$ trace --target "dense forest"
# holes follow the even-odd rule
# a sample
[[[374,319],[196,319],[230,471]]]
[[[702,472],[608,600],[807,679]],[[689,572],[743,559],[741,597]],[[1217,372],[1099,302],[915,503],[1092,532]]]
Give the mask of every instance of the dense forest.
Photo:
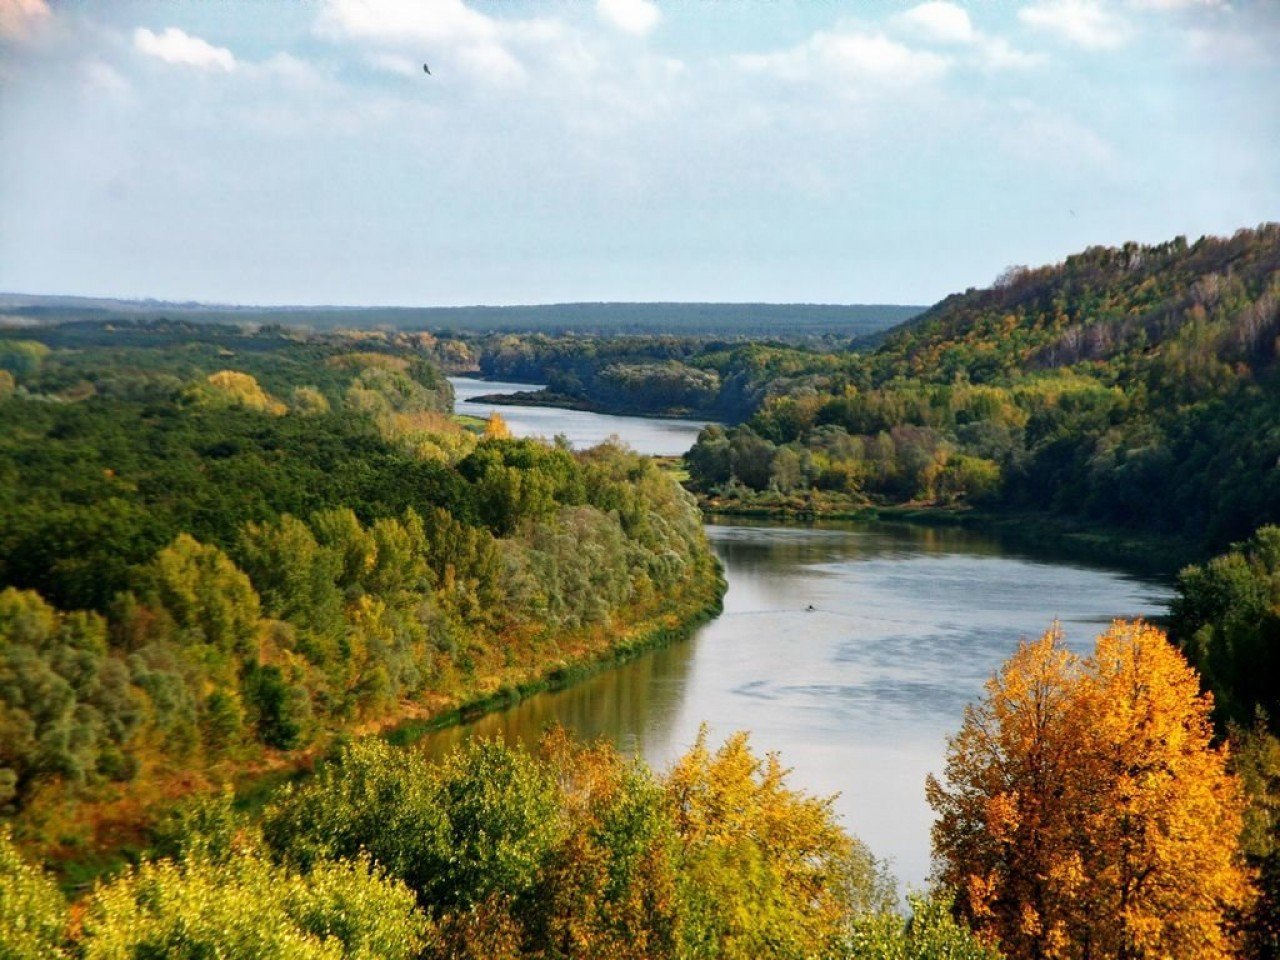
[[[692,499],[650,461],[611,445],[584,452],[509,437],[498,419],[469,428],[451,417],[452,390],[430,361],[434,339],[420,335],[315,336],[268,328],[254,333],[163,323],[23,332],[0,340],[0,805],[17,820],[21,837],[68,856],[82,856],[114,829],[134,827],[152,800],[320,748],[337,735],[505,698],[677,632],[717,606],[721,583]],[[97,802],[101,815],[79,816],[73,798]]]
[[[757,757],[742,733],[713,748],[704,735],[661,775],[603,743],[581,745],[553,728],[534,751],[478,739],[436,761],[373,738],[347,743],[311,778],[277,791],[255,817],[236,806],[229,791],[187,800],[157,824],[149,852],[70,904],[55,882],[0,830],[0,946],[10,958],[377,958],[439,960],[755,958],[846,960],[994,960],[1016,958],[1214,958],[1274,955],[1275,931],[1261,916],[1240,836],[1247,831],[1242,781],[1226,748],[1213,744],[1209,697],[1200,694],[1198,677],[1158,630],[1116,621],[1086,659],[1067,652],[1055,631],[1022,646],[992,680],[949,744],[945,776],[928,784],[939,870],[932,893],[911,895],[909,919],[900,915],[892,878],[864,846],[839,828],[829,801],[793,789],[777,756]]]
[[[873,351],[812,355],[806,366],[799,350],[767,350],[757,369],[781,362],[794,368],[757,384],[758,405],[735,426],[709,426],[687,458],[694,488],[715,503],[817,509],[873,504],[967,505],[1047,511],[1179,536],[1198,549],[1219,548],[1249,535],[1260,522],[1280,520],[1280,404],[1275,360],[1280,329],[1280,225],[1270,224],[1223,238],[1091,249],[1050,267],[1010,269],[993,287],[952,296],[892,333]],[[738,346],[730,355],[763,350]],[[704,357],[693,366],[720,363]]]
[[[860,362],[850,348],[861,341],[840,340],[834,348],[803,347],[778,340],[744,342],[704,337],[622,337],[606,338],[512,334],[444,341],[475,354],[479,371],[490,379],[545,384],[544,388],[502,398],[504,403],[546,403],[618,413],[697,417],[734,423],[748,419],[773,397],[815,389],[847,378]]]

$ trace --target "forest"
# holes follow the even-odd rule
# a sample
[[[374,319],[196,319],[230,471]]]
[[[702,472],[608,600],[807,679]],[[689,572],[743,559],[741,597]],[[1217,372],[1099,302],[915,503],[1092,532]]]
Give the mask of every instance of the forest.
[[[1230,236],[1086,250],[1052,266],[1010,268],[990,287],[951,296],[907,322],[881,334],[823,344],[683,336],[590,336],[500,333],[445,338],[456,356],[469,356],[484,377],[542,385],[503,402],[559,405],[612,413],[701,418],[712,422],[686,457],[691,487],[707,510],[811,516],[901,506],[984,512],[1034,512],[1117,529],[1159,534],[1199,557],[1248,536],[1263,521],[1280,519],[1280,488],[1273,468],[1280,456],[1275,360],[1280,329],[1280,225],[1266,224]]]
[[[801,370],[763,378],[751,414],[707,429],[687,458],[693,485],[712,505],[818,511],[898,504],[1038,511],[1180,538],[1194,552],[1220,549],[1251,534],[1261,522],[1280,520],[1280,487],[1274,467],[1280,455],[1275,361],[1280,330],[1280,225],[1271,224],[1223,238],[1091,249],[1050,267],[1010,269],[992,288],[953,295],[887,336],[874,350],[818,355],[807,366],[786,354]]]
[[[591,337],[497,334],[462,340],[484,376],[546,385],[516,402],[548,402],[618,413],[697,417],[714,421],[687,456],[692,488],[708,508],[817,515],[896,505],[1046,513],[1176,538],[1201,555],[1248,536],[1263,521],[1280,519],[1280,488],[1273,468],[1280,456],[1275,362],[1280,325],[1280,225],[1267,224],[1229,236],[1088,249],[1053,266],[1009,268],[991,287],[958,293],[877,338],[822,345],[684,337]]]
[[[452,391],[430,359],[433,338],[421,335],[312,336],[272,328],[249,332],[166,323],[116,329],[101,325],[0,339],[0,696],[0,803],[25,843],[55,858],[86,858],[146,829],[151,805],[256,768],[280,767],[322,751],[337,738],[410,719],[436,719],[563,680],[598,659],[625,655],[682,631],[717,608],[722,584],[692,499],[648,460],[609,444],[578,454],[562,446],[510,438],[500,419],[465,425],[451,416]]]

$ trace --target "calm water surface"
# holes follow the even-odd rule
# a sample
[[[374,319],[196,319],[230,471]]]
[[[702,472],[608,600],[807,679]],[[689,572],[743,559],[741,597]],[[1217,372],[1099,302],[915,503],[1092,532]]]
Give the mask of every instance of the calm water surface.
[[[1115,571],[1019,552],[977,532],[882,524],[825,524],[804,527],[752,522],[711,523],[706,530],[726,570],[729,587],[723,615],[685,643],[662,650],[564,691],[537,696],[511,709],[423,740],[422,748],[434,753],[477,733],[531,743],[553,721],[585,737],[606,737],[661,768],[689,747],[705,722],[714,741],[746,728],[758,750],[779,752],[796,785],[820,794],[840,793],[836,806],[846,825],[880,856],[889,858],[901,883],[922,886],[928,873],[930,812],[924,800],[924,776],[941,771],[946,736],[958,729],[964,705],[980,696],[983,682],[1024,637],[1040,635],[1057,618],[1071,646],[1084,650],[1112,618],[1161,614],[1170,594],[1166,586]],[[637,448],[663,421],[625,422],[641,418],[611,418],[620,435]]]
[[[484,417],[497,410],[517,437],[541,436],[550,439],[562,433],[576,449],[594,446],[614,435],[621,437],[637,452],[651,455],[670,456],[682,454],[691,447],[704,423],[700,421],[616,416],[550,407],[502,406],[470,402],[475,397],[539,389],[535,385],[482,380],[460,377],[450,377],[455,393],[455,410],[459,413]]]

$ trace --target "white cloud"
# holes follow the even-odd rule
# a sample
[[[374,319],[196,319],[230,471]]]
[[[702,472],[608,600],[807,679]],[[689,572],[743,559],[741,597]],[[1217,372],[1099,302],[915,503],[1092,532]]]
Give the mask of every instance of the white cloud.
[[[367,59],[368,64],[380,71],[416,79],[422,71],[422,64],[406,56],[388,52],[379,51],[371,54]]]
[[[978,38],[966,9],[945,0],[929,0],[899,15],[896,20],[926,39],[941,43],[969,44]]]
[[[657,6],[649,0],[597,0],[596,11],[601,18],[616,28],[635,35],[645,35],[653,29],[661,18],[661,14]]]
[[[1003,37],[983,37],[978,45],[979,65],[990,70],[1019,69],[1027,69],[1043,64],[1046,58],[1043,54],[1024,51],[1014,47]]]
[[[51,13],[47,0],[0,0],[0,40],[11,39],[26,39],[39,24],[50,19]]]
[[[947,0],[928,0],[892,18],[892,26],[926,42],[963,48],[969,50],[969,59],[984,69],[995,70],[1028,68],[1042,62],[1041,56],[1018,50],[1006,39],[985,34],[975,28],[966,10],[958,5]]]
[[[1069,116],[1052,111],[1026,100],[1016,100],[1008,104],[1008,112],[1002,120],[997,134],[1004,148],[1012,155],[1028,163],[1043,167],[1054,166],[1060,170],[1077,171],[1115,171],[1117,164],[1116,153],[1111,144],[1089,127]]]
[[[548,32],[545,20],[499,20],[471,8],[460,0],[327,0],[316,22],[316,32],[330,40],[361,43],[378,48],[371,62],[380,69],[403,73],[404,62],[429,63],[441,65],[432,72],[445,75],[451,62],[485,80],[500,84],[524,80],[527,71],[508,47],[507,40],[537,40]]]
[[[1042,0],[1018,11],[1018,18],[1028,26],[1055,35],[1068,42],[1084,48],[1099,50],[1116,48],[1124,44],[1128,38],[1128,25],[1096,0]]]
[[[261,63],[248,65],[247,70],[254,75],[277,79],[289,86],[301,89],[312,89],[323,83],[324,79],[312,64],[286,52],[279,52]]]
[[[1169,10],[1180,10],[1196,8],[1209,8],[1226,9],[1230,6],[1227,0],[1129,0],[1129,5],[1135,8],[1142,9]]]
[[[197,69],[230,72],[236,69],[237,61],[231,51],[222,47],[216,47],[201,38],[190,35],[176,27],[170,27],[160,34],[141,27],[134,32],[134,46],[139,52],[171,64],[187,66]]]
[[[317,28],[322,34],[334,39],[363,39],[393,45],[406,43],[439,44],[492,40],[497,31],[493,19],[472,9],[460,0],[328,0],[319,17]],[[434,51],[426,50],[424,56]]]
[[[844,24],[831,31],[817,31],[804,44],[774,53],[738,55],[732,62],[746,72],[767,73],[792,82],[822,81],[833,82],[853,93],[868,83],[880,86],[909,86],[937,79],[947,71],[950,61],[937,53],[912,49],[879,33],[868,32],[851,24]]]
[[[458,55],[459,62],[476,74],[494,82],[505,83],[523,81],[527,76],[524,66],[501,44],[497,43],[472,44],[460,49]]]

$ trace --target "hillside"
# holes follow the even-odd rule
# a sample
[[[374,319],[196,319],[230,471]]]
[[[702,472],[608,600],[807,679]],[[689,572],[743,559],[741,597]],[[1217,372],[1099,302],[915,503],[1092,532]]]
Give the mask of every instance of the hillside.
[[[759,405],[745,425],[708,430],[689,456],[693,483],[709,502],[728,507],[816,508],[903,503],[1046,511],[1178,536],[1200,547],[1219,547],[1280,516],[1280,391],[1275,364],[1280,326],[1280,225],[1268,224],[1223,238],[1089,249],[1057,265],[1012,269],[990,288],[953,295],[890,333],[869,354],[814,354],[810,366],[758,386]]]

